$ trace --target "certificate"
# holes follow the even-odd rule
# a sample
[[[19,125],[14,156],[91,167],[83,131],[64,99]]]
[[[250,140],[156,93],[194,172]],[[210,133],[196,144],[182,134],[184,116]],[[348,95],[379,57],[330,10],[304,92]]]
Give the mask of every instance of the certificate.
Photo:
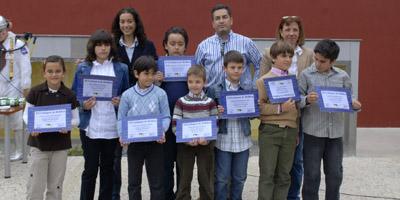
[[[117,86],[115,77],[106,76],[90,75],[81,75],[79,79],[78,90],[77,98],[80,100],[84,100],[88,99],[92,97],[96,97],[96,100],[103,101],[108,101],[112,99],[112,97],[115,97],[117,93]]]
[[[217,130],[216,117],[209,117],[205,118],[185,119],[179,119],[177,120],[176,131],[176,142],[179,143],[188,142],[194,139],[201,138],[203,138],[207,140],[216,140],[217,136]]]
[[[222,91],[220,95],[220,103],[224,108],[224,112],[221,117],[225,119],[230,118],[238,118],[255,117],[259,116],[258,97],[258,92],[255,90],[242,90],[240,91]]]
[[[163,72],[164,74],[164,81],[186,81],[187,77],[187,72],[190,67],[194,64],[194,56],[160,56],[158,62],[159,70]]]
[[[163,133],[162,126],[162,116],[158,115],[147,115],[143,116],[133,116],[127,117],[122,119],[122,129],[121,140],[124,142],[143,142],[156,141],[162,138]]]
[[[318,101],[320,109],[323,112],[353,112],[352,105],[352,100],[351,93],[350,89],[337,87],[316,87],[316,91],[318,94]]]
[[[285,102],[290,98],[293,100],[298,101],[300,100],[300,96],[296,76],[292,75],[288,75],[290,76],[284,76],[278,77],[268,78],[264,80],[264,84],[267,91],[267,94],[271,103],[281,103]]]
[[[47,132],[59,132],[63,130],[71,130],[71,120],[72,116],[71,109],[71,104],[60,104],[62,105],[42,106],[36,106],[28,108],[28,123],[27,127],[29,133],[36,132],[42,133]]]

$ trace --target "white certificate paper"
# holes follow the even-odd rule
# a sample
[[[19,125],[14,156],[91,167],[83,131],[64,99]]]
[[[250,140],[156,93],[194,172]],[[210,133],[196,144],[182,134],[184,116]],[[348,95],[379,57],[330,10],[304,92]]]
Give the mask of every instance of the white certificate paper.
[[[212,121],[202,121],[198,122],[191,122],[183,123],[182,126],[182,139],[196,138],[200,138],[211,137],[212,135]]]
[[[112,80],[92,79],[83,79],[83,96],[86,97],[99,97],[112,98],[113,86],[113,82]]]
[[[254,95],[250,94],[245,94],[247,95],[238,95],[226,96],[227,113],[228,115],[235,114],[254,113],[255,111],[254,99]]]
[[[137,120],[129,121],[127,123],[128,135],[128,139],[138,138],[157,137],[158,133],[157,119],[145,119],[141,120]]]
[[[350,109],[349,105],[350,105],[347,97],[347,93],[342,91],[336,91],[322,90],[321,93],[324,105],[325,108],[342,109]]]
[[[291,79],[283,79],[285,80],[280,80],[272,81],[268,82],[271,94],[273,99],[290,98],[296,96],[293,86],[293,83]]]
[[[34,129],[40,129],[59,128],[63,128],[67,127],[66,120],[66,115],[67,117],[66,110],[64,109],[56,109],[58,110],[40,111],[36,111],[34,114]]]
[[[165,60],[164,63],[165,78],[180,77],[186,77],[188,69],[191,67],[192,63],[192,61],[188,59],[186,60]]]

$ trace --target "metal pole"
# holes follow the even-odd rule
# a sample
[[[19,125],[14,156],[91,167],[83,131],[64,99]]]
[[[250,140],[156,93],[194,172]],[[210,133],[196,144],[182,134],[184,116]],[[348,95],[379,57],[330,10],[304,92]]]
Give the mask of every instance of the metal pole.
[[[7,178],[11,178],[10,163],[10,132],[9,121],[9,117],[8,115],[4,115],[5,140],[4,141],[5,145],[4,146],[5,150],[4,151],[4,168],[5,172],[4,177]]]

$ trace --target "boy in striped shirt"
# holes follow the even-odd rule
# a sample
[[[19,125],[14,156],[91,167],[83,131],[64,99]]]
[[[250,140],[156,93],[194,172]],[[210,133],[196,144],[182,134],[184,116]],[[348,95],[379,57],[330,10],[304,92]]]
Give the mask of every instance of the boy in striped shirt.
[[[202,139],[195,139],[189,142],[177,144],[177,161],[179,168],[180,179],[176,200],[182,200],[191,199],[190,193],[191,191],[191,183],[193,175],[193,167],[196,158],[197,160],[198,178],[200,189],[200,199],[209,200],[213,200],[214,198],[213,185],[209,183],[213,183],[214,169],[214,141],[209,141]],[[187,74],[187,81],[189,90],[188,94],[178,99],[175,105],[172,124],[174,133],[176,130],[176,120],[179,119],[202,118],[217,115],[217,110],[216,103],[210,98],[205,95],[203,88],[206,82],[206,73],[204,67],[199,65],[195,65],[190,67]]]

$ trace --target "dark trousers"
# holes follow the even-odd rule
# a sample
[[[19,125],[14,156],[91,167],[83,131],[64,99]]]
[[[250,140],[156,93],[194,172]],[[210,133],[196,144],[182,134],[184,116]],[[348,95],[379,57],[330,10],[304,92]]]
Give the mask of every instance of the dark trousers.
[[[323,160],[326,187],[325,200],[339,200],[340,196],[339,192],[343,177],[343,169],[342,165],[343,157],[343,145],[342,138],[336,138],[332,139],[328,138],[321,138],[309,135],[305,133],[304,136],[304,182],[302,191],[302,195],[303,199],[308,200],[318,200],[319,197],[318,194],[320,184],[321,174],[320,175],[321,167],[321,160]]]
[[[195,147],[192,147],[182,143],[177,145],[177,161],[179,166],[180,176],[179,186],[177,194],[176,200],[191,200],[191,184],[193,176],[193,171],[195,159],[197,163],[198,177],[199,186],[200,200],[214,200],[214,146],[215,142],[211,142],[207,145],[199,145]]]
[[[176,160],[177,154],[177,150],[176,137],[174,133],[172,133],[171,126],[170,127],[166,133],[166,143],[164,143],[164,168],[165,173],[164,178],[165,196],[165,200],[175,200],[176,196],[174,190],[174,167]],[[176,174],[177,178],[176,183],[178,189],[179,183],[179,172],[177,162],[176,165]]]
[[[300,193],[303,175],[304,171],[303,164],[303,147],[304,135],[302,131],[302,125],[300,121],[299,130],[299,143],[296,148],[295,153],[295,155],[292,168],[290,173],[291,177],[291,184],[289,190],[287,199],[290,200],[300,200]]]
[[[147,175],[150,191],[150,200],[164,200],[164,186],[163,182],[164,172],[164,158],[163,145],[155,142],[139,142],[135,143],[131,143],[128,148],[128,191],[130,200],[142,200],[141,189],[142,175],[143,165],[145,164]]]
[[[113,187],[112,196],[112,200],[120,200],[120,193],[122,181],[121,180],[121,163],[122,153],[122,149],[121,145],[117,145],[116,149],[115,149],[114,168]]]
[[[80,129],[80,135],[85,162],[84,165],[84,170],[82,174],[81,181],[81,189],[80,200],[92,200],[94,197],[96,180],[99,167],[100,169],[100,179],[99,200],[110,200],[112,195],[113,181],[113,167],[114,153],[116,146],[118,142],[118,139],[92,139],[86,136],[86,131]]]

